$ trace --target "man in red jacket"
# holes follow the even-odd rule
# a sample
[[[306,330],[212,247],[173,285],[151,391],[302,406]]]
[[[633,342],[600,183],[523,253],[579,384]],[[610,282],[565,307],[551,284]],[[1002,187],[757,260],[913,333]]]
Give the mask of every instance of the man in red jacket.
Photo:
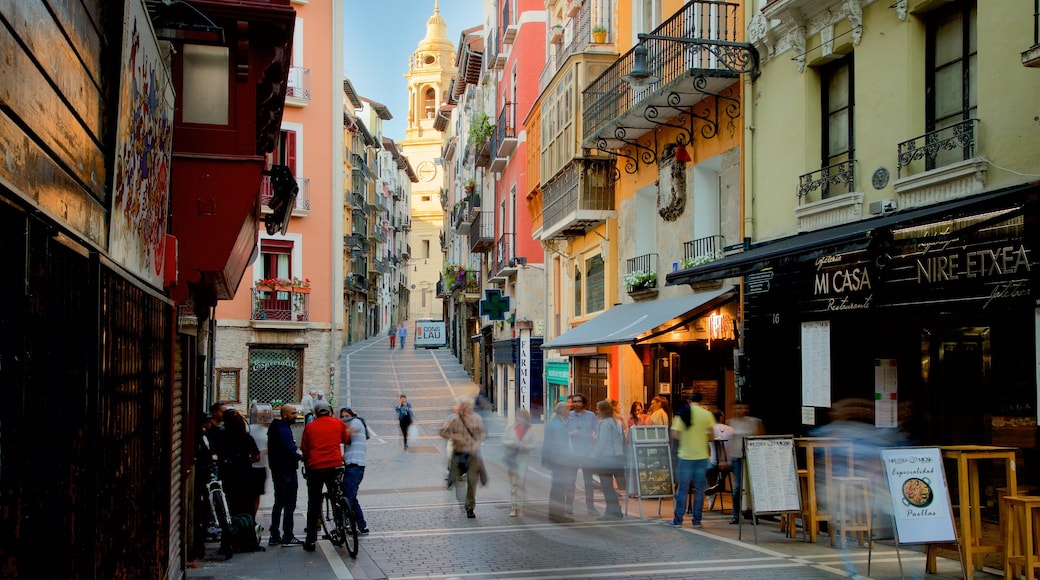
[[[321,517],[323,488],[327,488],[331,492],[336,489],[337,481],[341,481],[340,475],[344,469],[343,456],[344,446],[349,445],[350,437],[346,425],[341,421],[332,416],[331,406],[323,399],[314,403],[315,420],[305,426],[301,443],[301,450],[305,465],[308,494],[308,504],[304,550],[314,551]]]

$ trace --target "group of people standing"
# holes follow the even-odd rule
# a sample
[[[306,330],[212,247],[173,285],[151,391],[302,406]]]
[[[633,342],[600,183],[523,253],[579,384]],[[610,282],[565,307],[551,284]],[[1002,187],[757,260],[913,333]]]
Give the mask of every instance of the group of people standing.
[[[578,393],[557,404],[546,426],[541,458],[542,466],[552,471],[549,502],[549,520],[556,522],[571,522],[573,514],[578,470],[582,472],[587,514],[600,515],[595,507],[595,494],[594,475],[599,478],[599,487],[606,503],[606,513],[599,519],[615,519],[623,517],[615,485],[625,489],[625,479],[627,426],[622,423],[617,404],[609,400],[598,401],[596,414],[588,410],[586,396]]]

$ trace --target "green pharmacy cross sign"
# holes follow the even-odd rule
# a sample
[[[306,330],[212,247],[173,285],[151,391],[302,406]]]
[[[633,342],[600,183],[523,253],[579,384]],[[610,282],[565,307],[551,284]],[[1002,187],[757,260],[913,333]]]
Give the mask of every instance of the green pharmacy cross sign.
[[[502,295],[501,291],[496,289],[485,289],[485,299],[480,302],[480,316],[488,316],[489,320],[498,321],[506,320],[504,315],[510,308],[510,297]]]

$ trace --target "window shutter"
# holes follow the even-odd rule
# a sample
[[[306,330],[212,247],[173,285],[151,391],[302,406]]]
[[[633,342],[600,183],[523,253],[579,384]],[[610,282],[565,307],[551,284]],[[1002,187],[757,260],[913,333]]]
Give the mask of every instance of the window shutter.
[[[289,168],[293,175],[297,177],[297,155],[296,138],[297,136],[295,131],[285,131],[285,149],[284,153],[285,163]]]

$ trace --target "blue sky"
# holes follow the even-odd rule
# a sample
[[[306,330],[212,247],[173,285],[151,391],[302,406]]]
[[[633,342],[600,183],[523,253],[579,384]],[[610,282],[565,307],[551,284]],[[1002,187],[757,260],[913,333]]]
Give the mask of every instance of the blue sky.
[[[384,135],[396,141],[404,139],[408,102],[407,83],[403,75],[408,71],[408,59],[426,34],[426,22],[433,13],[434,0],[346,0],[344,34],[345,74],[360,95],[388,106],[394,119],[384,123]],[[439,0],[439,9],[448,26],[448,37],[457,44],[461,30],[482,24],[483,0]]]

